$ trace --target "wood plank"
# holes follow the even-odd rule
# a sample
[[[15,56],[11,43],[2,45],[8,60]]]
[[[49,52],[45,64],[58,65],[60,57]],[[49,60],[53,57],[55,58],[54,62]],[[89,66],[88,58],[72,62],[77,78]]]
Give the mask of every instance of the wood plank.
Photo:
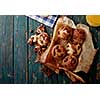
[[[28,76],[27,67],[28,69],[27,62],[27,17],[23,16],[14,16],[14,75],[15,75],[14,79],[14,83],[18,83],[22,84],[23,83],[27,83],[28,81]]]
[[[36,55],[33,50],[34,47],[28,46],[29,50],[28,51],[28,57],[29,63],[28,64],[29,68],[28,66],[29,70],[29,83],[30,83],[33,84],[31,83],[37,84],[38,82],[38,77],[40,64],[38,63],[36,63],[34,62],[36,58]],[[33,19],[29,19],[29,37],[32,35],[31,30],[35,30],[37,27],[37,25],[38,27],[40,23],[36,23],[38,22],[31,20]]]
[[[44,79],[44,83],[47,84],[52,84],[57,83],[58,79],[57,74],[54,73],[54,74],[49,77],[46,76]],[[47,26],[46,25],[46,30],[49,35],[53,36],[53,28],[51,28]],[[55,83],[55,81],[56,81],[56,82]]]
[[[0,16],[0,83],[4,83],[3,84],[5,83],[10,84],[8,83],[13,83],[13,77],[14,79],[13,70],[13,16]]]
[[[47,77],[42,73],[44,72],[41,72],[41,65],[38,63],[36,63],[34,62],[36,58],[36,55],[33,50],[34,47],[29,46],[29,53],[28,51],[29,57],[29,83],[39,84],[43,84],[48,83],[48,84],[52,82],[52,79]],[[32,30],[36,30],[36,29],[40,24],[40,23],[32,19],[29,19],[29,30],[31,31]],[[49,33],[52,33],[52,29],[51,31],[50,28],[47,27],[48,28],[46,28],[48,32],[49,30]],[[29,37],[33,34],[29,32]]]

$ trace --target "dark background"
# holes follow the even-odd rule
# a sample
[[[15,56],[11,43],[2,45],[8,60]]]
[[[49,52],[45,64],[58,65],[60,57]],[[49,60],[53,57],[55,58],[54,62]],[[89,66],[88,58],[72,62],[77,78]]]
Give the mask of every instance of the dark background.
[[[36,55],[33,51],[33,47],[30,47],[27,43],[28,38],[32,35],[31,30],[35,30],[40,24],[40,23],[23,15],[24,16],[7,16],[3,15],[5,16],[0,16],[0,83],[3,84],[7,83],[8,84],[14,84],[12,83],[19,84],[17,83],[22,84],[28,83],[33,84],[31,83],[38,84],[58,84],[72,83],[70,79],[65,75],[62,72],[60,75],[54,74],[52,76],[48,77],[44,75],[41,71],[41,65],[37,63],[34,63]],[[88,83],[100,83],[100,50],[99,50],[96,55],[93,63],[89,72],[90,73],[87,73],[86,77],[88,77]],[[100,48],[100,27],[95,28],[89,26],[90,30],[92,34],[94,44],[95,48]],[[68,17],[72,18],[72,20],[76,23],[74,24],[81,23],[88,25],[85,18],[85,15],[69,15]],[[50,34],[52,34],[53,29],[46,27],[47,32]]]

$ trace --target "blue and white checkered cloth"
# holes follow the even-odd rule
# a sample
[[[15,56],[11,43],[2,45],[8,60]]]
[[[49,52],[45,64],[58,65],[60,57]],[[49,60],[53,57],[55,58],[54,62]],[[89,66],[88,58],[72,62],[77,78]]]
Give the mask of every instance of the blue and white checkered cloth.
[[[48,17],[44,17],[39,15],[31,15],[27,16],[33,19],[36,20],[37,20],[37,21],[46,25],[52,28],[54,26],[55,22],[56,21],[58,16],[56,15],[49,15]]]

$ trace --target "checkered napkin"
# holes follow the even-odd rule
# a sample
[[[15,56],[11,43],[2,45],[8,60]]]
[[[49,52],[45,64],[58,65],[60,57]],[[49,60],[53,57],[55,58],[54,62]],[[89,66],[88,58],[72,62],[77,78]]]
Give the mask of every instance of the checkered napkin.
[[[37,15],[30,15],[27,17],[33,18],[31,19],[37,20],[37,21],[46,25],[52,28],[54,26],[55,22],[57,19],[57,15],[51,15],[47,17],[45,17]]]

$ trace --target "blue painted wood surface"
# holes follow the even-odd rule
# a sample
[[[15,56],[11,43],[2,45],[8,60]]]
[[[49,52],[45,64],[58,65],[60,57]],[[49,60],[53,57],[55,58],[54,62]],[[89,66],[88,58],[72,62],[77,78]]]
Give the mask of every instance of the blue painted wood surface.
[[[25,83],[34,84],[62,84],[71,83],[70,79],[65,75],[63,74],[58,75],[56,74],[51,75],[53,76],[48,77],[44,75],[41,71],[41,65],[38,63],[33,62],[35,61],[36,55],[33,50],[34,47],[30,47],[27,43],[28,38],[32,35],[31,30],[35,30],[41,23],[38,22],[32,19],[25,16],[0,16],[0,83],[6,83],[11,84],[9,83],[22,84],[27,84]],[[100,50],[99,50],[94,60],[94,62],[88,74],[90,82],[91,83],[100,83],[100,64],[97,69],[97,64],[100,63]],[[95,48],[100,48],[100,27],[95,28],[91,27],[89,27],[93,37],[93,40]],[[85,16],[81,15],[76,15],[72,16],[67,16],[74,20],[75,24],[80,23],[86,24],[88,25],[85,19]],[[52,35],[53,29],[46,27],[47,32]],[[97,78],[95,77],[98,76]]]
[[[13,71],[14,73],[13,60],[13,16],[0,16],[0,83],[13,83],[14,80],[13,73],[14,75]]]
[[[28,68],[27,63],[27,17],[23,16],[14,16],[14,83],[27,83],[27,66]]]

